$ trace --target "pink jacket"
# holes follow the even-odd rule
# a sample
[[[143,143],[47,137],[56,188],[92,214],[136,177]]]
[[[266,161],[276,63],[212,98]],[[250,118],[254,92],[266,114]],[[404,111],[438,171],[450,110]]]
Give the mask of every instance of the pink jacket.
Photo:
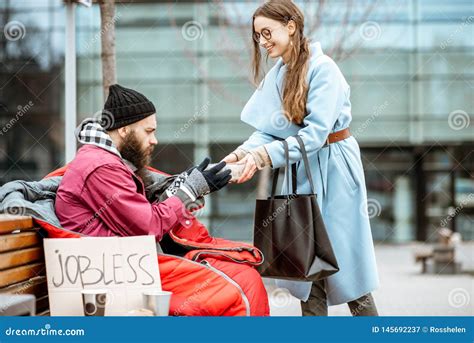
[[[154,235],[158,242],[169,230],[178,225],[190,226],[189,215],[186,211],[181,200],[174,196],[160,203],[150,204],[146,198],[143,183],[122,160],[119,156],[99,147],[91,145],[85,145],[79,149],[75,158],[68,166],[57,192],[55,206],[56,213],[63,227],[69,230],[92,236],[119,236]]]

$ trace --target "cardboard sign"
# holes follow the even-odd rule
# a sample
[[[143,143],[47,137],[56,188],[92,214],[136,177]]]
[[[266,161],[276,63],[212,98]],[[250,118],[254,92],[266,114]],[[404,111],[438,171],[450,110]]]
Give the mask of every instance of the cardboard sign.
[[[44,245],[50,308],[51,316],[84,316],[81,291],[85,289],[104,289],[108,290],[105,314],[115,316],[126,315],[129,311],[143,308],[142,291],[149,289],[161,290],[161,282],[159,272],[155,236],[137,236],[135,237],[98,237],[55,239],[44,239]]]

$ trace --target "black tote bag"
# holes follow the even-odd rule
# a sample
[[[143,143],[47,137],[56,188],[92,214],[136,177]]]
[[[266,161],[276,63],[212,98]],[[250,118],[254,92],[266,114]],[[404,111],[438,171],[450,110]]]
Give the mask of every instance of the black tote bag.
[[[339,268],[318,205],[314,186],[305,146],[300,136],[295,136],[301,148],[306,174],[310,184],[312,193],[305,195],[297,194],[296,164],[290,169],[288,146],[287,142],[283,140],[286,162],[286,177],[287,189],[289,193],[290,173],[292,174],[292,193],[287,195],[275,196],[279,172],[279,168],[274,171],[272,185],[271,196],[264,200],[257,200],[256,204],[254,234],[254,245],[263,252],[264,262],[256,268],[262,276],[267,277],[300,281],[316,281],[327,277],[337,272]]]

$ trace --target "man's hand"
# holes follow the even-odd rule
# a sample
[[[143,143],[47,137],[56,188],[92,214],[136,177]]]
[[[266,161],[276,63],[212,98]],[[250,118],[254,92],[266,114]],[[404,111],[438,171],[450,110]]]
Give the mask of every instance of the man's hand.
[[[221,171],[226,166],[226,162],[223,161],[219,163],[211,168],[207,170],[206,169],[210,162],[210,158],[205,158],[201,163],[196,169],[197,171],[201,172],[209,188],[209,193],[219,190],[224,187],[228,184],[231,178],[231,171],[227,170]]]
[[[175,195],[179,197],[186,204],[194,202],[205,195],[218,190],[226,186],[229,182],[231,178],[231,170],[222,170],[226,165],[225,161],[220,163],[207,170],[206,169],[210,162],[210,158],[205,158],[198,166],[191,168],[175,177],[173,183],[166,191],[166,195],[169,197]]]

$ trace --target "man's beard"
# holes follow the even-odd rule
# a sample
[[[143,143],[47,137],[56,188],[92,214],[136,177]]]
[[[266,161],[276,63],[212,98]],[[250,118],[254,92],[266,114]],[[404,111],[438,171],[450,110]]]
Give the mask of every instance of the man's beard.
[[[135,173],[143,179],[146,174],[145,171],[145,167],[150,164],[151,160],[151,153],[153,150],[153,146],[146,150],[142,148],[142,144],[137,138],[134,131],[130,131],[124,138],[119,150],[122,158],[127,160],[133,164],[137,169]]]

